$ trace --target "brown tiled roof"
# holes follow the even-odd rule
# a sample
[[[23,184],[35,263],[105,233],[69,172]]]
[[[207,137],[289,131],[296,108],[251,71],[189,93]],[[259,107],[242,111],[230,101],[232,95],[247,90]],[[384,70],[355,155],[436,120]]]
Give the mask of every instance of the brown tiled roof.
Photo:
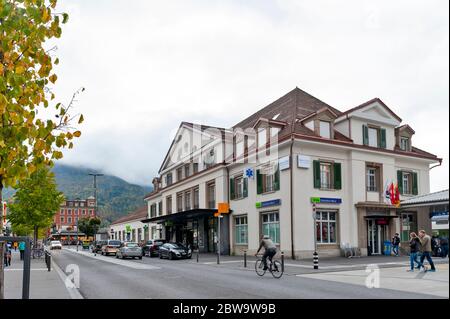
[[[148,207],[146,206],[142,206],[144,207],[139,208],[133,212],[127,215],[122,217],[111,223],[111,225],[120,224],[125,222],[134,221],[139,221],[147,217],[148,211]]]

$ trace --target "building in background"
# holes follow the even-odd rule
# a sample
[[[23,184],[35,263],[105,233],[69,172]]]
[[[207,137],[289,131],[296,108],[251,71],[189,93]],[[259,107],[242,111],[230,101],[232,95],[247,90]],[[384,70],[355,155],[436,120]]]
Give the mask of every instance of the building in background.
[[[77,224],[78,219],[90,217],[96,217],[96,202],[95,197],[91,196],[84,200],[79,199],[71,200],[67,200],[62,203],[59,211],[55,213],[54,222],[53,233],[63,231],[72,231],[76,230]]]
[[[401,235],[402,241],[407,241],[409,237],[409,233],[413,231],[417,233],[419,230],[424,229],[428,234],[432,234],[441,237],[443,236],[448,238],[449,234],[449,189],[441,191],[417,196],[415,196],[407,199],[401,202],[400,219],[401,217]]]
[[[110,239],[125,241],[137,242],[146,241],[152,238],[160,238],[160,233],[152,230],[151,226],[147,223],[143,223],[142,220],[147,217],[147,206],[144,206],[127,215],[122,217],[111,223],[110,228]]]

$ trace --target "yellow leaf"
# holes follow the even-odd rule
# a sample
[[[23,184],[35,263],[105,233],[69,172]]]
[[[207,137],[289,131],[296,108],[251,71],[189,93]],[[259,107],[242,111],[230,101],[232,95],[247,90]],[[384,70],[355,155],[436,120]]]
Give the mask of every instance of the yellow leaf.
[[[21,65],[18,65],[16,68],[16,73],[19,74],[23,74],[25,71],[25,67]]]
[[[81,135],[81,132],[79,131],[75,131],[73,134],[73,136],[78,137],[82,136]]]
[[[53,83],[55,83],[57,79],[57,75],[56,74],[52,74],[49,78],[49,80]]]

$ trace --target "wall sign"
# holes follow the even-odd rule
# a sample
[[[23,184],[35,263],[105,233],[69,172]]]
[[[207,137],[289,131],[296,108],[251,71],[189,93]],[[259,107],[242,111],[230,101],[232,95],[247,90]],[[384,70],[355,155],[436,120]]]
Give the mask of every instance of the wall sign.
[[[299,154],[297,158],[298,159],[297,163],[299,168],[310,168],[311,164],[311,160],[310,156],[302,155]]]
[[[281,205],[281,199],[276,199],[274,200],[267,201],[261,202],[257,202],[256,204],[256,208],[262,208],[266,207],[277,206]]]
[[[253,168],[248,168],[244,170],[244,176],[245,176],[250,179],[253,179],[254,177],[254,172]]]
[[[311,197],[311,203],[318,204],[318,203],[325,204],[323,203],[330,204],[340,204],[342,203],[342,199],[340,198],[329,198],[315,197]]]
[[[289,156],[284,156],[286,157],[279,158],[278,163],[280,171],[281,170],[285,170],[290,168],[290,160]]]

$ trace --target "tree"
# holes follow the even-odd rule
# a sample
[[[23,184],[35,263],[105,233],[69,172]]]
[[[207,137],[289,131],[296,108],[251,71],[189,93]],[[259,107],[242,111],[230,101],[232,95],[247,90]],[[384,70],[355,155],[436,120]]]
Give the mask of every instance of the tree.
[[[9,205],[10,209],[9,219],[13,228],[18,227],[31,228],[34,232],[34,242],[36,243],[38,236],[38,230],[44,228],[50,227],[53,223],[53,219],[55,212],[59,210],[61,204],[64,200],[64,196],[62,192],[58,191],[53,173],[47,168],[42,168],[32,173],[30,177],[22,181],[16,186],[17,191],[13,198],[13,202]]]
[[[78,227],[79,231],[83,232],[87,237],[94,236],[97,232],[99,228],[101,223],[100,219],[96,217],[91,217],[93,218],[82,218],[78,220]]]
[[[70,126],[75,122],[82,123],[83,119],[83,114],[70,115],[76,96],[85,89],[77,90],[68,105],[52,102],[55,98],[52,88],[58,77],[53,71],[53,65],[59,64],[59,59],[53,56],[53,49],[44,49],[44,44],[50,39],[60,37],[62,32],[60,25],[68,21],[68,14],[54,12],[57,0],[0,0],[0,186],[0,202],[3,187],[13,186],[30,175],[41,167],[50,165],[63,156],[62,148],[73,148],[73,139],[80,136],[81,132]]]

